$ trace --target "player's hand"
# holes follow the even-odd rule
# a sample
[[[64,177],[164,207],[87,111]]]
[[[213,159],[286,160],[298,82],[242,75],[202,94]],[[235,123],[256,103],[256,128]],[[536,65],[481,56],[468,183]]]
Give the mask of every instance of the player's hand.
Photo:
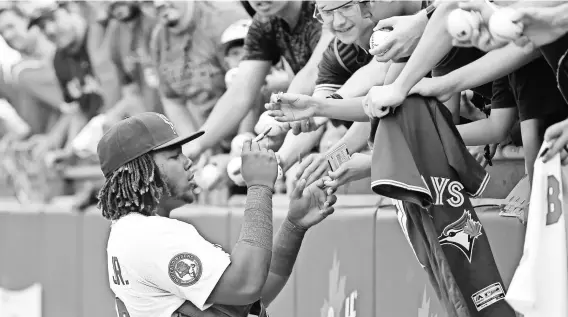
[[[272,116],[276,121],[283,122],[289,122],[312,118],[316,113],[317,100],[310,96],[300,94],[282,93],[277,95],[273,95],[269,103],[265,104],[265,108],[269,110],[268,115]]]
[[[470,153],[483,168],[485,168],[489,163],[485,154],[485,145],[480,145],[482,146],[473,146],[467,147]],[[499,144],[491,144],[493,145],[489,145],[489,159],[493,158],[496,152],[498,145]]]
[[[291,198],[287,217],[290,222],[295,225],[302,228],[307,229],[317,224],[334,212],[334,207],[333,207],[337,200],[336,196],[332,194],[328,195],[323,184],[323,180],[320,180],[306,187],[306,179],[301,179],[297,184],[290,197]]]
[[[545,142],[550,142],[550,146],[546,152],[543,156],[543,161],[546,162],[558,153],[560,153],[562,165],[568,165],[568,119],[567,119],[549,127],[546,131],[544,136]]]
[[[313,153],[308,156],[302,160],[302,162],[298,164],[297,168],[296,179],[300,180],[304,178],[307,182],[307,184],[309,187],[312,183],[321,178],[328,172],[330,168],[326,158],[325,154],[319,153]]]
[[[274,189],[274,185],[278,175],[278,166],[275,154],[272,150],[261,147],[259,143],[251,140],[248,140],[244,142],[241,155],[242,162],[241,171],[242,176],[248,187],[255,185],[262,185]]]
[[[562,36],[568,31],[568,23],[562,17],[561,11],[566,10],[568,5],[565,2],[557,6],[547,7],[524,7],[515,9],[516,14],[512,18],[512,22],[520,22],[524,27],[523,32],[523,36],[514,42],[520,46],[524,46],[530,42],[537,47],[551,43],[555,41]]]
[[[392,29],[387,39],[383,42],[371,49],[370,53],[375,56],[375,59],[380,62],[386,62],[393,59],[398,59],[410,56],[416,47],[421,37],[428,22],[428,19],[424,11],[420,11],[419,13],[408,16],[397,16],[381,20],[374,29],[374,31],[382,29]]]
[[[453,94],[451,85],[447,81],[445,75],[440,77],[428,78],[424,78],[417,83],[410,91],[408,95],[414,94],[418,94],[425,97],[434,97],[438,99],[442,103],[450,100]]]
[[[371,168],[372,156],[368,154],[354,153],[349,160],[344,163],[335,171],[331,171],[327,174],[330,176],[323,178],[325,186],[332,189],[334,192],[339,187],[353,181],[359,180],[370,176],[371,172]]]
[[[364,111],[369,117],[376,117],[381,118],[390,113],[390,108],[394,108],[403,103],[407,95],[399,86],[395,84],[380,86],[375,86],[371,88],[365,98],[363,99],[362,104]]]

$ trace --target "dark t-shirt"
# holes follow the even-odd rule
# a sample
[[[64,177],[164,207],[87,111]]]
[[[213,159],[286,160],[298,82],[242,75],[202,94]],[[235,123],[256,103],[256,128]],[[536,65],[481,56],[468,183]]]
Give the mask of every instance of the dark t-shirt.
[[[58,49],[55,54],[53,63],[57,78],[63,93],[64,101],[68,103],[77,102],[80,108],[89,119],[95,116],[102,108],[104,103],[99,82],[95,75],[90,57],[87,48],[89,33],[88,29],[81,46],[77,52],[71,53],[65,50]]]
[[[291,30],[287,23],[282,19],[278,17],[265,18],[256,13],[245,40],[245,48],[246,52],[243,60],[248,60],[269,61],[275,66],[282,56],[287,61],[294,73],[298,73],[306,64],[310,58],[321,36],[322,25],[317,20],[313,18],[313,13],[315,9],[315,4],[311,1],[304,1],[302,5],[302,9],[296,26]]]
[[[568,53],[568,34],[566,34],[560,38],[556,41],[547,45],[541,47],[540,49],[543,55],[554,72],[556,76],[557,86],[563,95],[565,100],[568,102],[568,60],[566,57]]]
[[[568,108],[562,96],[556,87],[556,81],[553,72],[544,58],[539,58],[506,76],[493,82],[493,86],[492,109],[509,108],[518,107],[519,117],[521,121],[538,118],[543,119],[553,115],[566,118],[568,115]]]
[[[315,91],[320,90],[330,90],[335,91],[345,84],[352,75],[358,70],[369,63],[374,57],[356,44],[344,44],[335,37],[324,53],[318,67],[318,76],[316,83]]]

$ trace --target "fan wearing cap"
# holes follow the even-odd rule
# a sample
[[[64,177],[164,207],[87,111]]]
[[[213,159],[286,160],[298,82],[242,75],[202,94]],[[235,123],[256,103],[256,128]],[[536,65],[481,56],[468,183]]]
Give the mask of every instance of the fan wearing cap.
[[[99,206],[104,217],[112,221],[107,247],[109,282],[116,299],[116,305],[119,316],[170,316],[175,313],[182,316],[205,316],[201,311],[207,310],[207,316],[246,316],[250,314],[266,316],[265,306],[269,304],[283,288],[290,275],[306,231],[333,213],[336,196],[324,193],[322,182],[306,187],[306,181],[300,181],[292,195],[287,216],[273,243],[272,210],[272,195],[277,173],[276,157],[272,151],[262,148],[254,140],[243,143],[242,174],[248,186],[247,201],[240,236],[230,255],[203,238],[191,224],[155,215],[158,202],[162,196],[169,195],[191,201],[193,184],[192,161],[182,154],[181,146],[201,136],[203,132],[179,136],[173,124],[164,115],[148,112],[132,116],[111,127],[99,142],[97,152],[106,181],[99,195]]]

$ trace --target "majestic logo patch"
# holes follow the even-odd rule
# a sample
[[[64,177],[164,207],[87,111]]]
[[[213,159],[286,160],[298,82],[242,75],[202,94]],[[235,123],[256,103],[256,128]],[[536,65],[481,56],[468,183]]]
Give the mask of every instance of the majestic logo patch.
[[[494,283],[483,289],[473,294],[471,297],[476,307],[477,311],[480,311],[485,308],[505,298],[505,293],[500,283]]]
[[[183,287],[190,286],[196,283],[200,278],[202,274],[202,265],[200,259],[196,256],[190,253],[180,253],[175,256],[170,260],[168,268],[169,275],[171,279],[175,284]]]
[[[170,126],[175,135],[177,135],[177,130],[176,132],[174,124],[167,118],[167,117],[162,114],[157,114],[164,122]]]
[[[446,226],[439,237],[440,245],[451,245],[459,249],[466,257],[470,263],[472,257],[475,240],[482,234],[481,232],[482,226],[480,222],[472,220],[470,212],[465,209],[463,215],[456,221]]]

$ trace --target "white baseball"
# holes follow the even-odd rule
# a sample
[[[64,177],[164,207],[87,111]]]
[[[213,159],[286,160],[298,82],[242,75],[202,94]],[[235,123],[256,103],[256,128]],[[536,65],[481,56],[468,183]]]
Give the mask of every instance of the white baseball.
[[[513,41],[517,39],[522,35],[523,30],[523,26],[521,22],[515,23],[512,18],[516,13],[514,9],[505,7],[494,12],[491,16],[489,20],[489,30],[491,34],[495,39],[500,40],[505,42]]]
[[[377,30],[371,35],[369,45],[370,45],[370,49],[372,49],[384,42],[388,38],[389,34],[390,31],[386,30]]]
[[[255,135],[253,133],[249,132],[245,132],[235,136],[231,142],[231,156],[240,156],[240,155],[242,151],[242,147],[245,141],[254,139]]]
[[[450,35],[455,39],[459,41],[466,41],[470,40],[475,30],[479,29],[481,22],[481,20],[478,14],[460,9],[455,9],[448,15],[447,20],[447,30]]]
[[[241,186],[246,186],[246,181],[245,183],[243,176],[242,178],[241,170],[242,162],[241,157],[234,157],[234,158],[230,160],[227,166],[227,172],[229,177],[236,185]]]
[[[231,84],[235,79],[238,73],[238,68],[232,68],[226,72],[225,79],[226,86],[229,87]]]
[[[198,172],[195,179],[198,186],[205,189],[209,189],[212,186],[220,179],[221,173],[218,167],[209,163],[208,165],[204,166],[203,169]]]

